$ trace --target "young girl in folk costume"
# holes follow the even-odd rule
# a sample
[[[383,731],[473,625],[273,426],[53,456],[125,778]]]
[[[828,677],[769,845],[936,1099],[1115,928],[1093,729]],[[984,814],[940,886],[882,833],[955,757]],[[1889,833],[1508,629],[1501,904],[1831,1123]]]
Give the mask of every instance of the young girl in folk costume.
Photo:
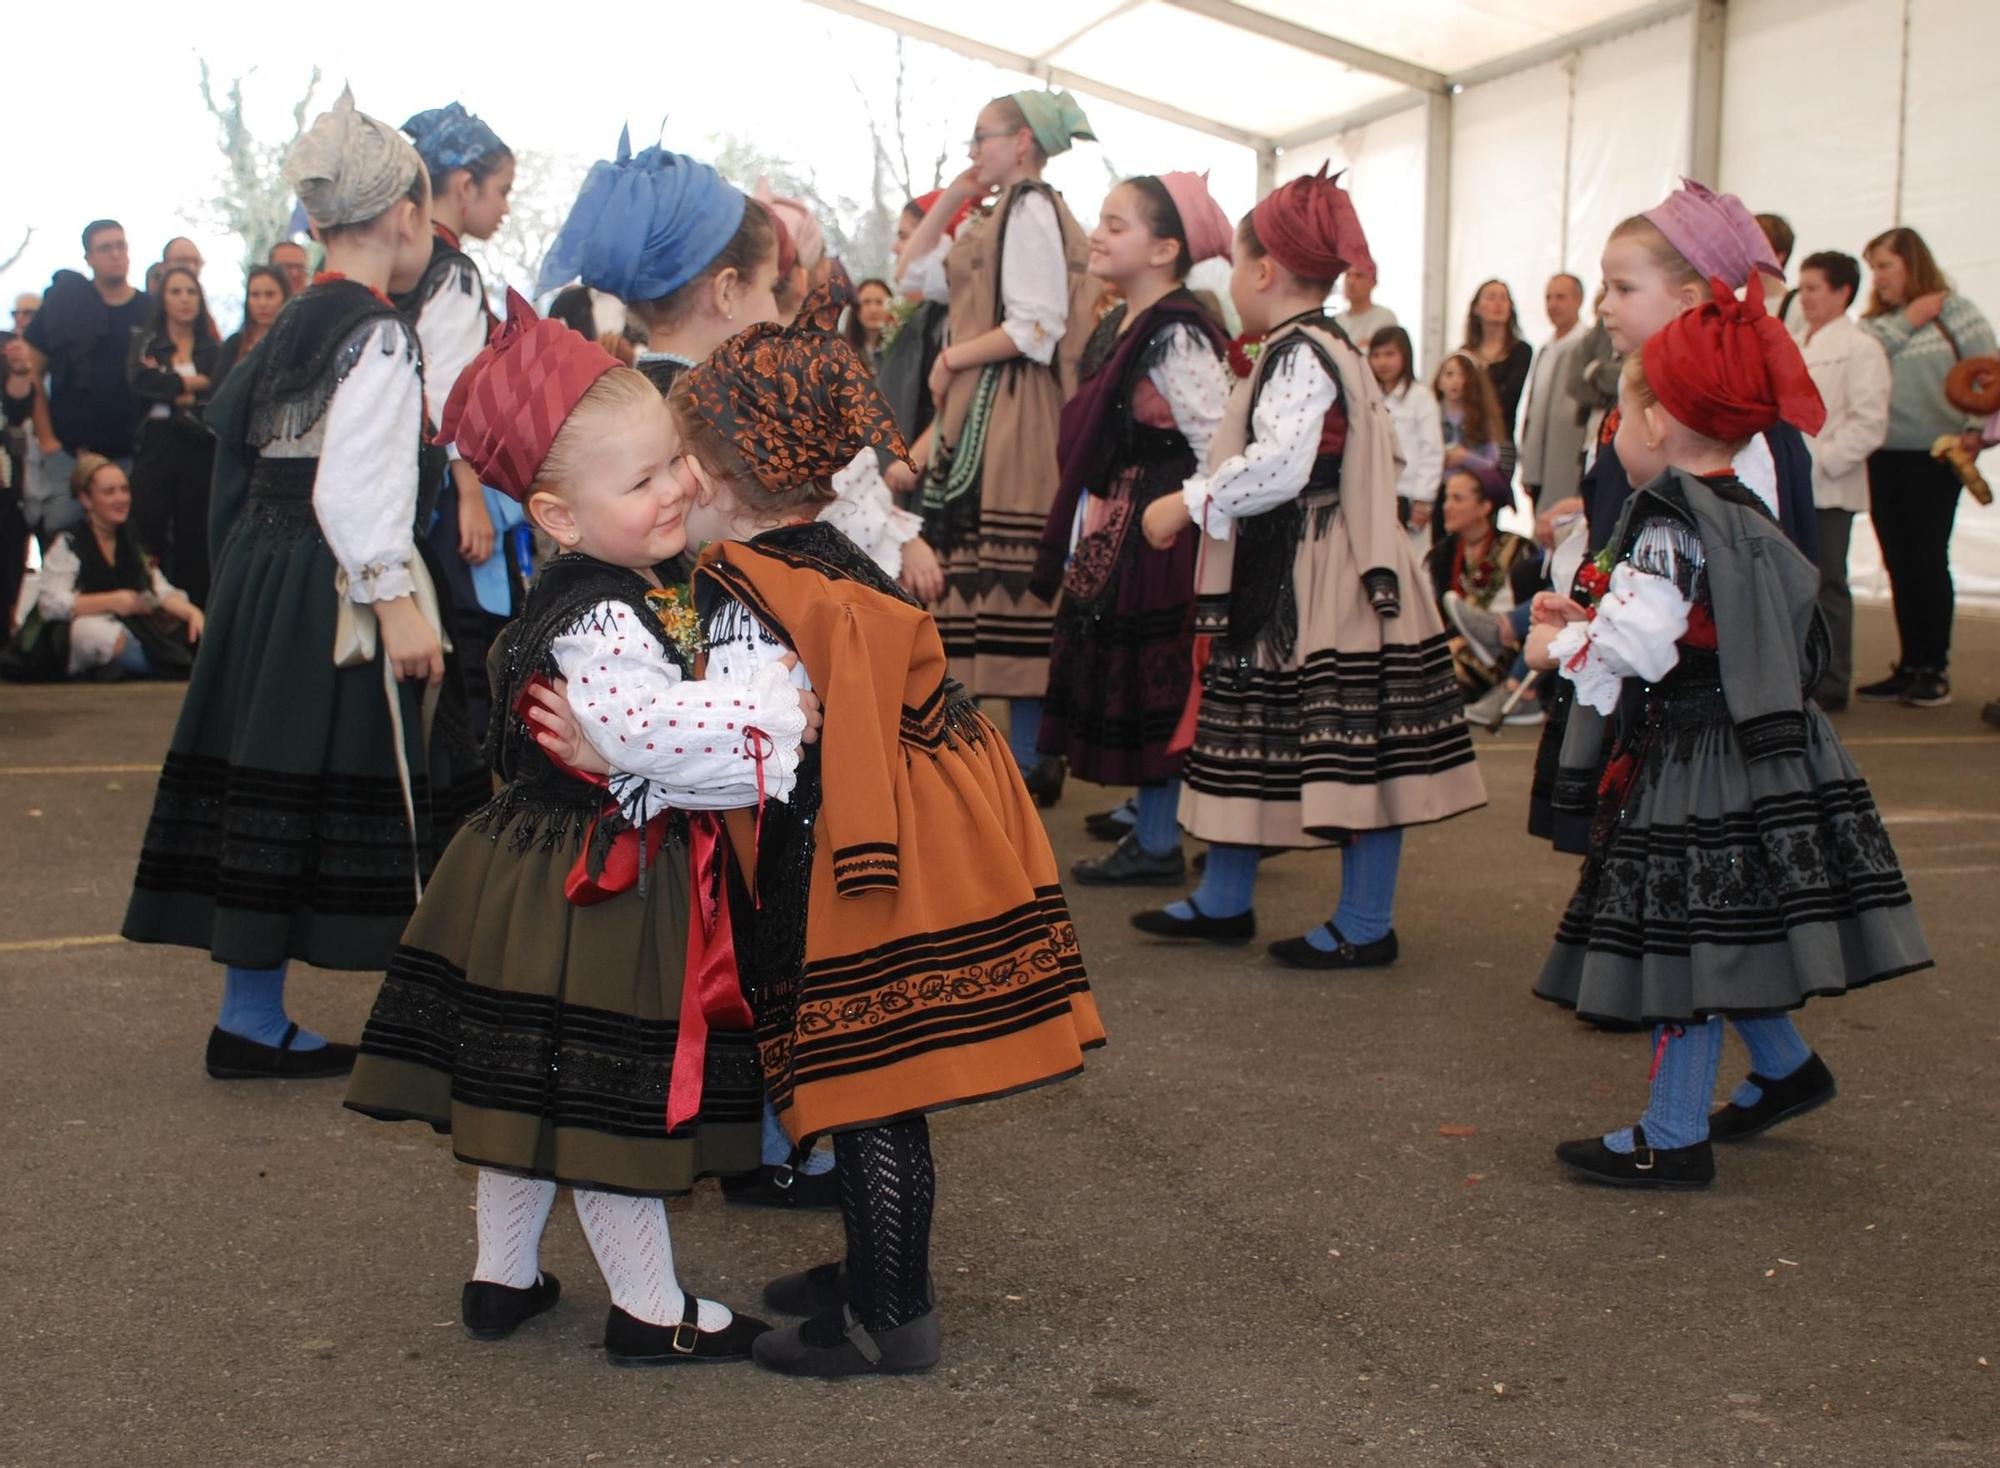
[[[762,1087],[728,948],[727,925],[709,917],[721,889],[719,808],[791,797],[809,709],[779,661],[734,678],[696,679],[676,620],[692,621],[692,607],[663,594],[651,569],[685,547],[686,488],[673,471],[681,439],[654,387],[596,345],[510,296],[507,326],[465,373],[445,409],[443,429],[481,479],[518,501],[562,550],[536,580],[497,657],[499,707],[487,748],[503,788],[453,842],[390,964],[361,1045],[346,1104],[381,1120],[419,1119],[450,1135],[454,1156],[477,1167],[478,1262],[461,1298],[464,1327],[478,1339],[498,1339],[557,1301],[558,1281],[538,1270],[539,1241],[559,1183],[574,1187],[577,1213],[612,1296],[604,1343],[614,1365],[743,1359],[762,1324],[680,1290],[662,1196],[689,1191],[696,1179],[754,1165]],[[540,749],[524,716],[528,688],[560,682],[590,745],[617,765],[608,791]],[[690,878],[689,846],[706,855]]]
[[[416,596],[427,579],[415,540],[441,473],[423,447],[424,388],[419,341],[386,292],[415,285],[430,255],[428,176],[416,152],[397,130],[357,111],[347,93],[296,144],[285,168],[327,250],[327,271],[295,298],[214,401],[207,418],[219,437],[214,523],[229,527],[218,557],[204,640],[162,772],[123,932],[130,940],[201,947],[227,968],[222,1009],[208,1043],[208,1072],[222,1078],[343,1074],[355,1054],[290,1022],[282,1000],[286,965],[294,958],[325,968],[380,971],[394,948],[434,858],[464,814],[488,797],[488,783],[450,690],[430,718],[425,693],[447,670],[439,633]],[[360,619],[379,627],[379,653],[336,667],[336,640],[358,656]]]
[[[753,324],[781,319],[773,297],[779,276],[778,236],[771,213],[704,163],[655,145],[633,156],[628,133],[622,133],[614,160],[594,163],[539,274],[537,290],[545,293],[574,280],[619,297],[649,338],[635,365],[664,395],[684,369],[706,358],[720,343]]]
[[[1797,347],[1753,289],[1741,303],[1718,277],[1711,302],[1656,332],[1626,366],[1616,447],[1625,467],[1644,481],[1579,581],[1594,593],[1595,613],[1551,592],[1540,597],[1528,655],[1576,688],[1563,749],[1563,767],[1601,777],[1589,855],[1536,992],[1583,1014],[1656,1025],[1651,1099],[1639,1125],[1558,1147],[1564,1164],[1591,1180],[1635,1187],[1703,1187],[1713,1176],[1712,1142],[1741,1141],[1833,1098],[1834,1080],[1785,1014],[1812,996],[1833,994],[1932,965],[1894,851],[1868,789],[1822,712],[1806,698],[1826,657],[1825,629],[1816,614],[1817,574],[1732,466],[1747,442],[1779,420],[1816,433],[1825,413]],[[1709,1115],[1727,1016],[1749,1049],[1752,1071],[1725,1107]]]
[[[648,345],[634,365],[665,396],[680,376],[741,330],[782,319],[775,298],[781,267],[795,263],[780,256],[784,237],[771,210],[726,181],[711,166],[655,145],[633,156],[628,135],[622,133],[615,159],[594,164],[538,278],[542,291],[579,277],[586,286],[618,296],[648,333]],[[761,1161],[752,1172],[723,1181],[724,1195],[735,1203],[793,1209],[831,1209],[838,1203],[831,1156],[812,1152],[793,1166],[792,1145],[767,1107]],[[688,574],[686,563],[672,573],[678,579]]]
[[[454,102],[412,116],[401,127],[421,156],[430,179],[432,241],[430,262],[415,287],[393,298],[414,324],[425,357],[427,402],[434,422],[461,374],[486,343],[494,325],[479,267],[462,249],[462,241],[489,239],[506,219],[516,166],[513,153],[485,122]],[[496,606],[482,606],[474,572],[496,553],[496,518],[476,477],[451,453],[450,481],[438,499],[438,517],[427,536],[450,585],[455,616],[453,626],[474,729],[483,736],[490,702],[486,681],[486,651],[512,608],[504,590]]]
[[[971,166],[952,182],[903,250],[903,269],[936,253],[945,226],[963,203],[998,188],[1003,196],[991,214],[964,229],[941,263],[950,287],[950,340],[934,362],[929,386],[939,406],[935,442],[921,491],[926,540],[943,559],[945,587],[936,617],[955,676],[978,696],[1010,700],[1009,744],[1039,801],[1049,806],[1059,798],[1064,770],[1058,757],[1037,754],[1054,608],[1028,587],[1060,473],[1056,450],[1062,404],[1075,387],[1075,365],[1095,322],[1102,287],[1087,274],[1089,242],[1062,199],[1040,179],[1048,158],[1095,134],[1069,93],[1027,91],[996,99],[980,111],[970,146]]]
[[[1168,749],[1192,683],[1190,622],[1198,531],[1187,526],[1163,552],[1147,546],[1139,521],[1152,500],[1172,494],[1203,464],[1229,392],[1223,332],[1182,283],[1195,262],[1230,254],[1233,230],[1199,175],[1174,173],[1129,179],[1110,191],[1091,237],[1091,272],[1124,296],[1093,333],[1081,364],[1083,384],[1064,409],[1059,449],[1062,475],[1031,590],[1048,600],[1063,591],[1054,630],[1041,750],[1064,759],[1073,773],[1098,784],[1139,785],[1133,824],[1108,856],[1075,864],[1071,874],[1083,883],[1180,882],[1185,877],[1178,822],[1180,752]]]
[[[796,328],[754,327],[685,375],[670,402],[687,440],[685,467],[702,486],[694,533],[714,532],[695,582],[708,638],[708,674],[742,680],[796,652],[802,673],[825,697],[829,717],[787,809],[730,816],[731,839],[756,896],[739,902],[738,964],[755,1017],[767,1085],[792,1136],[834,1133],[847,1245],[845,1259],[772,1282],[764,1297],[776,1309],[810,1319],[759,1338],[758,1362],[786,1374],[827,1376],[927,1370],[939,1358],[937,1313],[928,1270],[935,1179],[925,1113],[1062,1078],[1080,1069],[1083,1050],[1103,1040],[1046,836],[1015,764],[967,692],[952,680],[933,621],[836,531],[814,521],[831,473],[866,446],[904,447],[865,367],[834,331],[836,313],[809,300]]]
[[[1758,272],[1782,280],[1782,271],[1754,217],[1733,194],[1718,196],[1691,179],[1661,204],[1616,226],[1600,261],[1605,286],[1599,314],[1614,352],[1629,358],[1664,326],[1708,299],[1708,280],[1720,277],[1734,290],[1742,290]],[[1792,424],[1778,421],[1745,442],[1735,462],[1738,476],[1772,510],[1785,534],[1810,558],[1817,553],[1817,521],[1812,495],[1811,458],[1802,433]],[[1559,758],[1570,695],[1569,685],[1558,679],[1551,692],[1531,786],[1529,830],[1566,852],[1584,852],[1595,806],[1595,778],[1562,779]],[[1633,490],[1615,443],[1620,413],[1614,408],[1600,427],[1598,450],[1575,499],[1557,502],[1541,514],[1546,521],[1579,510],[1586,514],[1589,552],[1601,550]]]
[[[1238,384],[1210,450],[1208,470],[1147,509],[1143,528],[1154,546],[1166,546],[1192,521],[1207,531],[1195,626],[1211,637],[1180,810],[1182,826],[1211,844],[1202,884],[1187,900],[1133,917],[1135,927],[1160,936],[1243,943],[1255,934],[1252,896],[1260,848],[1310,848],[1345,843],[1339,910],[1313,933],[1271,944],[1272,956],[1292,966],[1333,969],[1385,965],[1398,954],[1392,919],[1403,827],[1443,819],[1485,803],[1446,640],[1421,564],[1397,522],[1395,437],[1374,377],[1321,309],[1335,279],[1349,264],[1373,265],[1350,198],[1325,171],[1294,180],[1262,201],[1239,228],[1230,292],[1247,330],[1265,337],[1251,377]]]

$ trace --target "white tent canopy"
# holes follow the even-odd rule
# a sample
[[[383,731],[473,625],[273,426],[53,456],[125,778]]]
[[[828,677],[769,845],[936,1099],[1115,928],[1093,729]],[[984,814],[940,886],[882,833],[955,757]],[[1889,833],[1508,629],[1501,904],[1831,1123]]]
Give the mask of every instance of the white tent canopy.
[[[1527,333],[1542,336],[1541,285],[1556,270],[1574,271],[1594,291],[1597,257],[1610,228],[1691,174],[1791,220],[1802,255],[1830,247],[1857,254],[1870,236],[1898,222],[1918,227],[1962,290],[1990,310],[2000,310],[2000,222],[1973,144],[2000,125],[2000,93],[1990,85],[1990,57],[2000,53],[2000,6],[1976,0],[1230,0],[1017,0],[975,6],[959,0],[813,0],[818,4],[1064,87],[1225,138],[1257,152],[1260,189],[1329,161],[1344,168],[1383,277],[1376,297],[1399,313],[1430,362],[1458,338],[1463,309],[1481,280],[1499,276],[1515,289]]]

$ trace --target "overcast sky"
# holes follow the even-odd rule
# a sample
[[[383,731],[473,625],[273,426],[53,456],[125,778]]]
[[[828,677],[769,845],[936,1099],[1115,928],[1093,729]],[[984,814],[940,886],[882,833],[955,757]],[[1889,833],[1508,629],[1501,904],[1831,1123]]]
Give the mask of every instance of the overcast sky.
[[[641,5],[579,0],[559,6],[475,8],[463,5],[213,0],[188,8],[110,4],[87,8],[15,0],[0,25],[10,113],[16,120],[0,194],[0,259],[34,226],[30,250],[0,280],[5,295],[42,288],[56,268],[81,268],[80,226],[99,215],[120,218],[131,238],[135,275],[178,233],[196,238],[208,261],[203,283],[218,306],[241,299],[241,246],[202,221],[201,202],[219,190],[222,159],[215,126],[198,96],[198,59],[207,58],[221,88],[244,72],[253,121],[266,137],[289,130],[289,111],[316,63],[323,71],[322,106],[348,81],[362,109],[395,123],[421,109],[460,99],[515,147],[590,159],[608,155],[628,121],[637,147],[663,132],[667,145],[700,155],[712,134],[735,134],[817,176],[825,193],[867,199],[871,180],[870,140],[857,78],[886,118],[893,90],[894,38],[888,31],[791,0],[739,0],[726,6],[670,0]],[[1083,96],[1103,144],[1082,143],[1052,164],[1049,176],[1087,225],[1107,191],[1107,160],[1123,173],[1209,169],[1213,192],[1233,218],[1254,202],[1255,161],[1248,149]],[[947,142],[956,169],[980,104],[1031,80],[921,44],[909,43],[911,144],[926,162]],[[233,330],[239,314],[232,303],[218,324]]]

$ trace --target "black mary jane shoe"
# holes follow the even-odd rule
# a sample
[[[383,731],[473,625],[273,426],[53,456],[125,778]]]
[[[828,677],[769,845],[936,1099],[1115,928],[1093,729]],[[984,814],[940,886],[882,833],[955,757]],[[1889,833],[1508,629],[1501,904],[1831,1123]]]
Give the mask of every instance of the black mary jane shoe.
[[[890,1330],[872,1332],[863,1327],[849,1306],[842,1304],[837,1322],[827,1322],[841,1332],[833,1345],[821,1346],[807,1339],[805,1331],[820,1324],[813,1320],[774,1330],[759,1337],[751,1350],[758,1365],[775,1373],[797,1377],[832,1379],[874,1374],[897,1375],[925,1373],[935,1367],[940,1355],[940,1333],[935,1305],[924,1314]]]
[[[1039,806],[1046,809],[1056,806],[1060,801],[1066,777],[1066,763],[1062,757],[1054,755],[1044,755],[1030,769],[1023,771],[1023,782]]]
[[[1335,947],[1330,951],[1317,948],[1304,936],[1275,941],[1266,947],[1273,959],[1288,967],[1307,970],[1340,970],[1386,966],[1394,962],[1399,952],[1398,941],[1393,929],[1381,939],[1368,943],[1358,944],[1350,943],[1330,921],[1322,927],[1334,939]]]
[[[495,1341],[508,1337],[526,1321],[552,1308],[560,1297],[560,1282],[553,1273],[541,1272],[533,1286],[518,1288],[482,1281],[468,1281],[463,1288],[461,1306],[462,1323],[467,1335],[476,1340]]]
[[[837,1175],[835,1168],[816,1174],[810,1174],[786,1164],[760,1166],[755,1172],[722,1178],[720,1184],[725,1201],[732,1204],[802,1211],[834,1210],[839,1207]]]
[[[1136,828],[1136,816],[1131,814],[1132,808],[1129,804],[1104,811],[1089,814],[1085,817],[1084,828],[1086,835],[1093,840],[1115,842],[1134,832]],[[1128,815],[1126,819],[1120,819],[1120,815]]]
[[[695,1296],[684,1292],[684,1307],[681,1322],[671,1327],[642,1321],[613,1305],[606,1321],[604,1344],[609,1363],[621,1367],[642,1367],[693,1364],[720,1364],[750,1359],[754,1343],[773,1329],[767,1322],[739,1314],[719,1331],[705,1332],[698,1328],[698,1304]]]
[[[1758,1102],[1746,1108],[1732,1102],[1710,1113],[1710,1141],[1720,1144],[1746,1141],[1787,1120],[1807,1113],[1833,1100],[1838,1091],[1829,1069],[1815,1052],[1792,1075],[1776,1081],[1752,1073],[1748,1079],[1763,1092]]]
[[[1071,867],[1072,878],[1081,885],[1184,885],[1187,879],[1184,855],[1178,843],[1169,853],[1157,854],[1145,851],[1135,833],[1122,837],[1112,851],[1101,857],[1077,860]]]
[[[264,1079],[309,1079],[346,1075],[353,1069],[358,1052],[354,1046],[331,1042],[310,1050],[294,1050],[290,1047],[300,1031],[297,1023],[290,1023],[278,1046],[268,1046],[214,1027],[208,1039],[205,1058],[206,1074],[217,1080]]]
[[[1646,1143],[1642,1127],[1634,1127],[1634,1152],[1618,1153],[1608,1147],[1601,1136],[1563,1142],[1555,1150],[1558,1161],[1584,1179],[1598,1184],[1638,1189],[1695,1190],[1707,1187],[1714,1177],[1713,1151],[1709,1140],[1677,1149],[1655,1149]]]
[[[837,1312],[851,1301],[851,1280],[843,1262],[835,1261],[776,1278],[767,1284],[762,1293],[763,1303],[776,1313],[796,1317],[806,1317]]]
[[[1183,899],[1194,912],[1192,918],[1180,918],[1164,908],[1140,911],[1131,915],[1130,923],[1137,930],[1155,937],[1198,940],[1226,946],[1242,945],[1254,939],[1256,929],[1254,909],[1232,917],[1218,918],[1202,914],[1189,898]]]

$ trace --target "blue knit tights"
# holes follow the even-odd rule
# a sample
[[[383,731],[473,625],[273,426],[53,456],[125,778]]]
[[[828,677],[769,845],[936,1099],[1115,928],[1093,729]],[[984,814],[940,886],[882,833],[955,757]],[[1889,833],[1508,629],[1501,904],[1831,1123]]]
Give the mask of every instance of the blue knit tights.
[[[264,970],[226,967],[222,998],[215,1026],[227,1033],[267,1046],[279,1046],[292,1022],[285,1009],[284,994],[287,966]],[[326,1040],[301,1026],[290,1047],[293,1051],[309,1051],[324,1047]]]

